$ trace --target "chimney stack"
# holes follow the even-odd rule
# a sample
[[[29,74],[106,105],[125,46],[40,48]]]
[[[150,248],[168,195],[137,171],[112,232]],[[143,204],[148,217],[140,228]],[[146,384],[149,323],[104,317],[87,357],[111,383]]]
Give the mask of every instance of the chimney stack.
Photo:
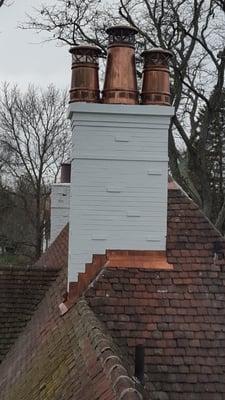
[[[152,48],[154,49],[144,51],[141,55],[144,59],[143,80],[141,96],[141,103],[145,105],[151,104],[154,105],[170,105],[170,91],[169,72],[169,68],[168,64],[169,60],[172,56],[172,54],[170,51],[159,48]]]
[[[90,102],[95,103],[99,102],[100,98],[99,91],[99,83],[98,70],[99,68],[98,61],[101,51],[98,47],[90,46],[77,46],[73,47],[69,50],[72,55],[72,75],[70,95],[70,103],[75,102]]]
[[[93,104],[99,100],[97,85],[87,79],[85,67],[96,80],[97,63],[89,65],[89,58],[75,52],[74,75],[77,69],[85,79],[85,85],[81,84],[80,75],[76,75],[76,85],[74,82],[71,95],[78,94],[69,107],[69,116],[71,120],[72,136],[70,209],[70,226],[68,282],[74,281],[80,272],[85,272],[85,263],[90,263],[93,254],[104,254],[107,248],[116,254],[110,257],[110,263],[116,262],[119,266],[154,268],[158,265],[162,268],[168,268],[166,257],[168,154],[168,131],[171,117],[174,111],[170,105],[169,76],[168,61],[171,55],[168,51],[160,49],[145,51],[143,55],[145,64],[143,77],[142,105],[139,101],[135,60],[135,39],[136,29],[129,26],[116,26],[106,29],[109,36],[107,61],[103,94],[99,104]],[[143,380],[143,363],[137,362],[137,376]],[[84,86],[88,95],[84,98],[81,88]],[[94,92],[94,96],[89,96],[89,87]],[[140,356],[143,361],[143,353],[141,349]],[[100,53],[98,49],[95,58]]]
[[[62,163],[61,166],[61,180],[60,178],[61,183],[70,183],[71,179],[71,164],[69,163]]]
[[[107,29],[106,31],[109,35],[108,50],[105,78],[102,102],[110,104],[138,104],[138,96],[137,83],[135,59],[135,35],[138,31],[134,28],[129,26],[114,26]]]

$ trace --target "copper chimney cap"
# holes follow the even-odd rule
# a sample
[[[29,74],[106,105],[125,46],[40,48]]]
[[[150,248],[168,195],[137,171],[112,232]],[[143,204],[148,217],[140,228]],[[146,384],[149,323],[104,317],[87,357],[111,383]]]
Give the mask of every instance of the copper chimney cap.
[[[143,80],[141,96],[141,104],[147,104],[170,105],[170,92],[169,69],[169,59],[174,55],[171,51],[161,48],[152,48],[152,49],[144,51],[141,55],[144,59]]]
[[[61,166],[61,177],[60,182],[63,183],[70,183],[71,181],[71,164],[69,163],[62,163]]]
[[[70,96],[70,102],[92,102],[94,103],[99,102],[100,98],[99,85],[98,68],[99,70],[98,59],[101,54],[101,50],[97,47],[88,45],[73,46],[69,51],[72,55],[72,74]]]
[[[116,25],[106,29],[106,33],[109,35],[108,42],[108,48],[112,46],[118,46],[118,45],[135,47],[135,35],[137,34],[138,30],[135,28],[131,26],[127,25]]]
[[[109,35],[107,61],[104,86],[103,91],[103,97],[102,99],[103,103],[116,104],[137,104],[138,102],[137,78],[136,73],[135,56],[134,52],[135,44],[135,34],[137,33],[137,29],[130,26],[122,25],[109,27],[106,31]]]

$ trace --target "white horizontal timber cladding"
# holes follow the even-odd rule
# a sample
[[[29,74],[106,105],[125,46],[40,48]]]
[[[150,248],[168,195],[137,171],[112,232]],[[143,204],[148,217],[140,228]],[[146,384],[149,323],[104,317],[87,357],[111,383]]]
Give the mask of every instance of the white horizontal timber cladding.
[[[168,146],[168,129],[173,108],[161,106],[134,106],[78,103],[72,103],[69,112],[72,128],[72,145],[73,151],[72,158],[71,181],[70,226],[69,262],[69,281],[76,279],[77,273],[84,271],[85,263],[90,261],[94,253],[104,253],[106,249],[149,250],[164,250],[166,242],[167,202]]]
[[[51,196],[51,225],[50,242],[53,242],[64,227],[69,221],[70,199],[70,183],[60,183],[52,185]]]

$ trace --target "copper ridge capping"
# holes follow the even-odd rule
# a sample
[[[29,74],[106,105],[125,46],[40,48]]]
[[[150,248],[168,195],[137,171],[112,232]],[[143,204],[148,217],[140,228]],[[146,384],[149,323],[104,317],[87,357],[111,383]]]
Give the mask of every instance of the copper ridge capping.
[[[71,164],[69,163],[62,163],[61,166],[61,177],[60,182],[63,183],[70,183],[71,179]]]
[[[70,102],[91,102],[96,103],[100,101],[99,82],[98,70],[99,68],[98,61],[101,51],[98,47],[82,45],[73,47],[69,50],[72,55],[72,74],[70,96]]]
[[[169,67],[168,63],[170,58],[172,57],[172,53],[170,51],[159,48],[152,48],[154,49],[144,51],[141,55],[144,59],[143,80],[141,96],[141,104],[147,104],[170,105],[170,90],[169,71]]]
[[[136,76],[135,53],[135,35],[138,31],[134,28],[129,26],[115,26],[107,29],[106,31],[109,36],[107,61],[104,86],[102,99],[103,103],[116,104],[138,104],[137,76]]]

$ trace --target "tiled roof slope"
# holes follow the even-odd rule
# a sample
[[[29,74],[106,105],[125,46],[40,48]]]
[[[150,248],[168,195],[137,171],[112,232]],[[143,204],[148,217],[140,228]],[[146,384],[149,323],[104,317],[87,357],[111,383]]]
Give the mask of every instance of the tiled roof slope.
[[[65,269],[67,268],[68,258],[68,242],[69,228],[69,224],[67,224],[62,230],[55,240],[46,251],[35,264],[35,266],[47,267],[49,269],[53,268],[54,269]]]
[[[105,266],[83,295],[90,306],[83,300],[72,306],[64,316],[60,317],[58,306],[62,300],[66,287],[65,269],[51,287],[25,330],[11,349],[0,367],[0,386],[1,400],[115,400],[133,400],[141,397],[117,353],[127,354],[126,359],[132,360],[130,367],[132,376],[134,352],[136,344],[143,344],[145,348],[145,389],[142,393],[145,400],[223,400],[225,396],[225,306],[225,260],[219,260],[214,256],[215,248],[224,252],[224,241],[194,204],[181,191],[169,189],[168,212],[168,262],[173,264],[174,270],[151,270],[136,268],[109,267]],[[53,266],[54,248],[51,257],[47,254],[41,264]],[[112,340],[104,332],[99,320],[103,321],[105,327],[111,335]],[[113,339],[122,351],[115,350]],[[60,264],[66,264],[65,252]],[[214,245],[215,240],[221,244],[221,249]],[[69,233],[64,232],[64,241]]]
[[[20,267],[0,266],[0,362],[2,361],[12,345],[20,334],[32,316],[47,289],[51,283],[56,277],[57,271],[44,269],[39,267]]]
[[[179,190],[170,190],[168,204],[168,261],[174,265],[174,270],[152,270],[128,268],[106,268],[95,282],[93,287],[86,292],[86,297],[95,313],[106,325],[112,336],[123,351],[134,357],[135,345],[142,343],[145,348],[145,387],[148,394],[148,398],[162,400],[225,400],[225,261],[216,259],[214,255],[214,241],[220,242],[223,253],[225,247],[222,238],[193,203]]]
[[[39,260],[34,266],[12,266],[0,266],[0,362],[2,361],[12,345],[23,330],[30,319],[51,283],[55,280],[59,270],[66,267],[67,263],[68,245],[68,226],[66,226],[45,254]]]
[[[118,400],[141,400],[141,395],[135,387],[135,383],[129,376],[127,371],[116,353],[111,339],[103,332],[101,324],[84,300],[79,301],[67,314],[61,318],[58,307],[66,286],[65,272],[63,270],[56,282],[52,285],[41,304],[28,325],[26,330],[20,337],[0,367],[0,386],[1,400]]]

